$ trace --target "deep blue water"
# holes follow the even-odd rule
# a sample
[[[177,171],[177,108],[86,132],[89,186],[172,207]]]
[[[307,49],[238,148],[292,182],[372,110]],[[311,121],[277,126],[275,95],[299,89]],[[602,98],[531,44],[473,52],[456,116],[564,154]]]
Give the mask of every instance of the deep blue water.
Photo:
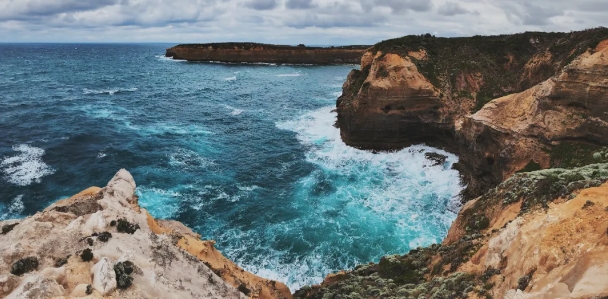
[[[102,186],[121,168],[129,169],[136,179],[140,201],[155,217],[179,220],[209,239],[214,239],[222,252],[248,270],[287,283],[293,290],[304,284],[318,283],[330,272],[377,260],[383,255],[407,252],[410,248],[441,241],[454,218],[460,186],[457,173],[450,166],[458,159],[451,155],[445,165],[433,166],[424,157],[427,147],[417,146],[397,152],[376,154],[347,147],[340,140],[332,110],[348,72],[356,66],[293,66],[212,64],[177,62],[161,57],[168,45],[134,45],[0,44],[0,220],[30,215],[61,198],[69,196],[93,185]]]

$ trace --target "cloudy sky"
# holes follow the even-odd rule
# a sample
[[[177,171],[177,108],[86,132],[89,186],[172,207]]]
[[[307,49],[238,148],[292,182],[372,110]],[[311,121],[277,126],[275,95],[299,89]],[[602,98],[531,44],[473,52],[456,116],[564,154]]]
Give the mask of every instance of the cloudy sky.
[[[568,31],[608,25],[608,0],[327,0],[0,0],[0,42],[172,42],[249,41],[292,44],[304,43],[314,45],[369,44],[389,38],[412,34],[432,33],[438,36],[457,36],[497,34],[527,31]]]

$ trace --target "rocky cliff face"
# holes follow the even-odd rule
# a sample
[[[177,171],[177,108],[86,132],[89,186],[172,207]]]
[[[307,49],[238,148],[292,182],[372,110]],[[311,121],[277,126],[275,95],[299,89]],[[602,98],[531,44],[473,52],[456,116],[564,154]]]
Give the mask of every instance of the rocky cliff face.
[[[462,162],[459,166],[467,185],[466,202],[443,243],[413,250],[409,254],[383,257],[380,261],[328,276],[322,284],[303,288],[293,295],[300,298],[608,298],[608,247],[608,146],[608,109],[608,29],[601,28],[566,34],[529,33],[511,36],[452,39],[436,39],[432,37],[407,37],[378,44],[363,56],[360,70],[352,71],[338,100],[338,123],[344,142],[357,147],[380,150],[400,148],[422,142],[458,153]]]
[[[362,58],[361,69],[352,71],[343,87],[343,95],[337,100],[338,120],[342,138],[347,144],[361,148],[381,150],[400,148],[418,143],[425,143],[457,153],[461,159],[459,167],[468,187],[464,198],[473,199],[526,166],[540,168],[580,165],[583,159],[588,159],[587,164],[596,162],[587,155],[599,145],[608,144],[606,138],[606,102],[608,98],[606,75],[608,71],[608,29],[601,28],[568,34],[554,33],[529,33],[507,36],[462,38],[406,37],[381,43],[370,49]],[[570,165],[559,155],[568,149],[581,154],[578,163]]]
[[[358,64],[363,54],[368,47],[366,46],[353,46],[322,48],[318,47],[269,45],[252,43],[225,43],[217,44],[196,44],[180,45],[167,49],[166,56],[178,60],[237,63],[263,63],[286,64],[309,64],[320,65],[343,64]]]
[[[608,294],[608,183],[608,164],[595,164],[573,169],[553,169],[517,174],[483,196],[467,203],[463,208],[443,244],[412,250],[409,254],[383,257],[377,264],[360,265],[353,270],[328,276],[321,285],[303,288],[295,293],[295,298],[509,298],[537,298],[542,299],[565,298],[605,298]]]
[[[5,298],[215,298],[292,298],[289,289],[281,283],[264,279],[245,271],[221,255],[213,246],[213,241],[202,241],[199,236],[178,222],[155,220],[143,209],[138,206],[134,180],[126,170],[120,170],[104,189],[92,187],[68,199],[57,202],[43,211],[25,219],[0,222],[0,297]]]

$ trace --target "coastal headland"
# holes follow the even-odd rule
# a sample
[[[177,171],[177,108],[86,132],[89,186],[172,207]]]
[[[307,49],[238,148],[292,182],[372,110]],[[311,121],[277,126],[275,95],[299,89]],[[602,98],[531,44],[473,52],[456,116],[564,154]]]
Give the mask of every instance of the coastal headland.
[[[175,46],[166,50],[166,57],[171,57],[177,60],[183,60],[201,62],[246,63],[291,64],[329,65],[346,64],[356,64],[360,63],[361,57],[370,46],[350,46],[328,47],[308,47],[304,45],[295,46],[262,44],[258,43],[211,43],[207,44],[183,44]]]
[[[241,43],[182,45],[168,49],[166,55],[176,59],[238,63],[338,64],[360,62],[361,68],[351,71],[336,104],[342,140],[350,146],[376,151],[390,151],[422,143],[459,155],[458,166],[466,190],[462,195],[462,207],[444,242],[394,255],[327,276],[322,283],[297,290],[293,295],[284,284],[254,276],[222,256],[213,245],[179,222],[153,219],[138,203],[135,180],[126,170],[120,170],[104,188],[92,187],[26,218],[0,222],[0,297],[11,298],[306,298],[311,299],[530,298],[608,298],[608,28],[598,28],[567,33],[528,32],[514,35],[437,38],[429,34],[388,40],[371,47],[312,48]],[[441,154],[428,155],[429,159],[441,164]]]

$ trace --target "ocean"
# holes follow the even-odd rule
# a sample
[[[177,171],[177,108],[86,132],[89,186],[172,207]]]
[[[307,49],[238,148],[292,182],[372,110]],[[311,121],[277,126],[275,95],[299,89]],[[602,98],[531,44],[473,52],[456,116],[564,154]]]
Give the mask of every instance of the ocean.
[[[30,216],[52,203],[94,185],[103,187],[119,169],[125,168],[134,175],[141,205],[157,218],[178,220],[208,239],[216,240],[218,250],[248,271],[286,283],[293,291],[304,285],[319,283],[329,273],[380,259],[383,255],[400,253],[441,241],[455,218],[462,188],[457,171],[450,168],[459,160],[456,156],[421,145],[389,153],[373,153],[348,147],[340,139],[339,130],[333,127],[336,115],[332,110],[349,71],[359,66],[310,66],[251,64],[192,63],[164,58],[164,50],[171,44],[0,44],[0,220]],[[423,156],[428,152],[439,152],[449,157],[444,164],[435,166]]]

